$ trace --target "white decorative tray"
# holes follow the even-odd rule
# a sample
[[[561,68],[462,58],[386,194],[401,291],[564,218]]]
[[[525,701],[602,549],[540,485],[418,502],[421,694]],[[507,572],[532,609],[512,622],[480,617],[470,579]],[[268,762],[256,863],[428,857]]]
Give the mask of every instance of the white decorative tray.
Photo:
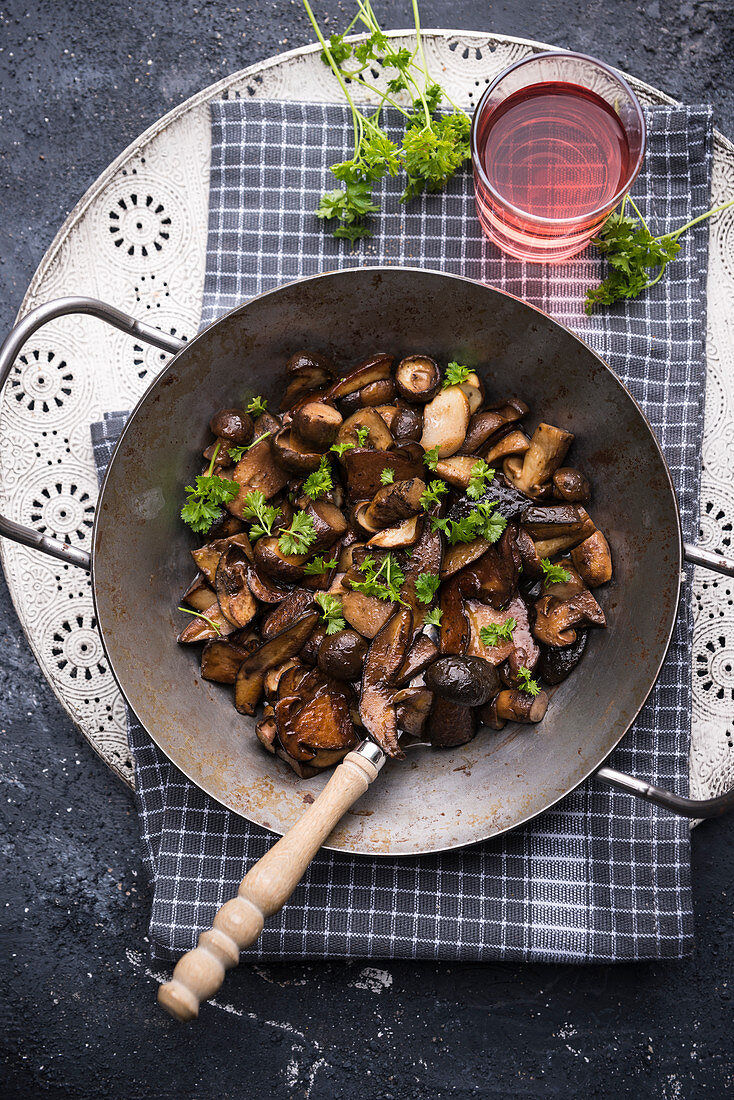
[[[305,47],[255,65],[205,89],[159,120],[107,168],[66,220],[38,268],[18,315],[54,298],[70,294],[96,297],[181,338],[193,335],[199,323],[205,263],[210,145],[209,101],[229,97],[324,100],[337,99],[340,91],[320,63],[318,47]],[[131,408],[167,360],[167,355],[83,316],[52,322],[28,343],[14,366],[0,407],[0,509],[9,517],[88,549],[97,489],[88,425],[106,411]],[[106,662],[95,623],[89,579],[83,572],[3,539],[0,553],[14,604],[30,644],[55,694],[99,755],[129,785],[133,780],[122,699]],[[700,546],[731,555],[734,509],[734,217],[711,222],[708,294],[708,375],[703,454]],[[691,796],[704,798],[734,786],[734,581],[697,569],[694,588],[693,724],[690,762]],[[425,32],[426,59],[456,102],[472,109],[488,81],[512,62],[550,46],[514,38],[442,30]],[[734,196],[734,145],[716,133],[712,199],[716,204]],[[674,103],[668,96],[630,76],[626,77],[646,104]]]

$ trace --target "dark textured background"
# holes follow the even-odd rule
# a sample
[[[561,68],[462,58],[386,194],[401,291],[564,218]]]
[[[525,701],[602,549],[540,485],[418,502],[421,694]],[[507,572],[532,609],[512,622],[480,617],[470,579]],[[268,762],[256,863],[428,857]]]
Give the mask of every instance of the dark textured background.
[[[206,1007],[197,1025],[181,1028],[155,1009],[156,984],[144,961],[148,896],[140,864],[135,817],[129,794],[95,757],[56,702],[31,655],[0,579],[0,745],[10,871],[3,871],[3,947],[0,992],[5,1097],[227,1098],[238,1097],[382,1098],[646,1096],[671,1100],[725,1095],[732,1086],[731,1022],[732,882],[732,820],[700,825],[693,837],[697,953],[680,963],[584,968],[501,965],[480,966],[299,964],[244,968],[230,975],[216,1007]],[[0,331],[9,329],[31,276],[64,217],[105,166],[150,123],[197,90],[235,69],[312,40],[299,0],[239,3],[151,0],[130,4],[61,0],[23,4],[13,1],[0,7]],[[593,53],[688,102],[711,101],[719,128],[734,136],[734,9],[729,0],[635,3],[630,0],[453,0],[421,0],[423,24],[516,34]],[[377,4],[391,28],[410,24],[409,5]],[[342,29],[348,5],[322,0],[317,11],[331,15],[329,29]]]

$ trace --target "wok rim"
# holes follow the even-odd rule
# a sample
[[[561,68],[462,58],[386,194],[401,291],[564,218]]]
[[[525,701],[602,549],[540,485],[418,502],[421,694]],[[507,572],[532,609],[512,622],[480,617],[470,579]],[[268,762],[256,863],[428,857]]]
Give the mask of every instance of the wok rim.
[[[429,846],[418,852],[376,852],[369,848],[336,846],[325,843],[320,847],[326,851],[383,859],[414,859],[426,855],[465,848],[499,838],[522,827],[550,810],[580,787],[602,767],[626,736],[653,691],[668,653],[677,621],[683,578],[683,536],[678,498],[662,447],[647,417],[639,403],[600,354],[572,329],[522,298],[494,285],[461,275],[429,268],[404,265],[372,265],[330,270],[288,281],[252,297],[227,311],[200,331],[173,356],[137,401],[130,413],[115,447],[101,484],[93,523],[91,543],[91,584],[94,609],[103,648],[115,680],[127,706],[166,758],[199,789],[220,805],[257,827],[279,837],[285,834],[265,825],[225,802],[211,792],[170,756],[153,732],[138,717],[121,682],[107,644],[105,628],[100,617],[97,595],[96,551],[99,520],[104,511],[103,502],[108,480],[118,455],[139,410],[168,375],[184,352],[217,325],[256,302],[295,286],[337,276],[348,277],[353,273],[368,273],[385,276],[398,272],[433,275],[478,287],[519,303],[568,335],[587,350],[610,377],[639,415],[660,461],[672,502],[675,516],[675,598],[671,602],[670,620],[648,688],[626,726],[603,756],[587,769],[579,779],[540,808],[521,816],[516,822],[468,841]]]

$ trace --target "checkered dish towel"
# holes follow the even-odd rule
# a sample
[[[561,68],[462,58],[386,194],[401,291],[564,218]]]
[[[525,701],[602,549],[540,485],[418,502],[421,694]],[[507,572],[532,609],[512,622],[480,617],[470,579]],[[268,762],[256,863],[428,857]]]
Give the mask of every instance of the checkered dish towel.
[[[705,225],[683,236],[681,254],[659,285],[640,299],[586,318],[581,307],[585,288],[599,279],[600,265],[594,250],[559,267],[526,266],[503,255],[483,238],[475,217],[470,173],[455,178],[445,192],[399,205],[400,180],[386,180],[377,193],[385,213],[374,219],[374,238],[355,250],[334,239],[312,213],[323,190],[335,186],[327,167],[349,155],[349,110],[339,105],[234,100],[212,103],[212,151],[207,262],[202,325],[263,290],[324,270],[369,264],[417,265],[459,273],[506,289],[540,307],[581,334],[611,365],[642,405],[664,449],[678,492],[685,538],[696,539],[705,375],[704,345],[707,232]],[[335,957],[400,957],[460,960],[514,959],[579,962],[676,957],[692,950],[688,822],[652,805],[588,782],[532,824],[499,839],[461,850],[415,858],[381,859],[322,852],[282,912],[268,921],[259,942],[244,955],[264,959]],[[155,887],[150,932],[155,956],[169,960],[191,947],[247,870],[273,844],[274,836],[225,810],[195,787],[160,753],[140,725],[131,720],[130,741],[137,769],[137,798],[147,865]],[[648,110],[648,154],[633,193],[656,232],[668,231],[704,211],[709,203],[712,120],[708,107],[665,107]],[[610,761],[613,766],[686,794],[691,704],[691,611],[686,595],[663,673],[640,717]],[[98,467],[105,467],[124,420],[124,413],[93,427]],[[392,138],[400,134],[397,119],[387,117]]]

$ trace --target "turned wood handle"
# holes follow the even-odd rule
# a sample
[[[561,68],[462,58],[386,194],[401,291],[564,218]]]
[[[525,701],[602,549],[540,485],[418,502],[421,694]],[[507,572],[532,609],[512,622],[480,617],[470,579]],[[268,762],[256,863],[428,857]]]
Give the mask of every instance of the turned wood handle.
[[[240,951],[254,942],[262,931],[265,918],[280,910],[298,884],[316,853],[344,814],[368,788],[384,762],[384,754],[373,742],[365,742],[348,754],[336,769],[322,792],[290,830],[252,867],[240,883],[237,896],[228,901],[218,910],[211,928],[201,933],[196,947],[183,955],[176,965],[171,980],[159,986],[158,1001],[164,1009],[179,1020],[189,1020],[197,1016],[201,1001],[210,998],[221,986],[226,970],[237,965]]]

